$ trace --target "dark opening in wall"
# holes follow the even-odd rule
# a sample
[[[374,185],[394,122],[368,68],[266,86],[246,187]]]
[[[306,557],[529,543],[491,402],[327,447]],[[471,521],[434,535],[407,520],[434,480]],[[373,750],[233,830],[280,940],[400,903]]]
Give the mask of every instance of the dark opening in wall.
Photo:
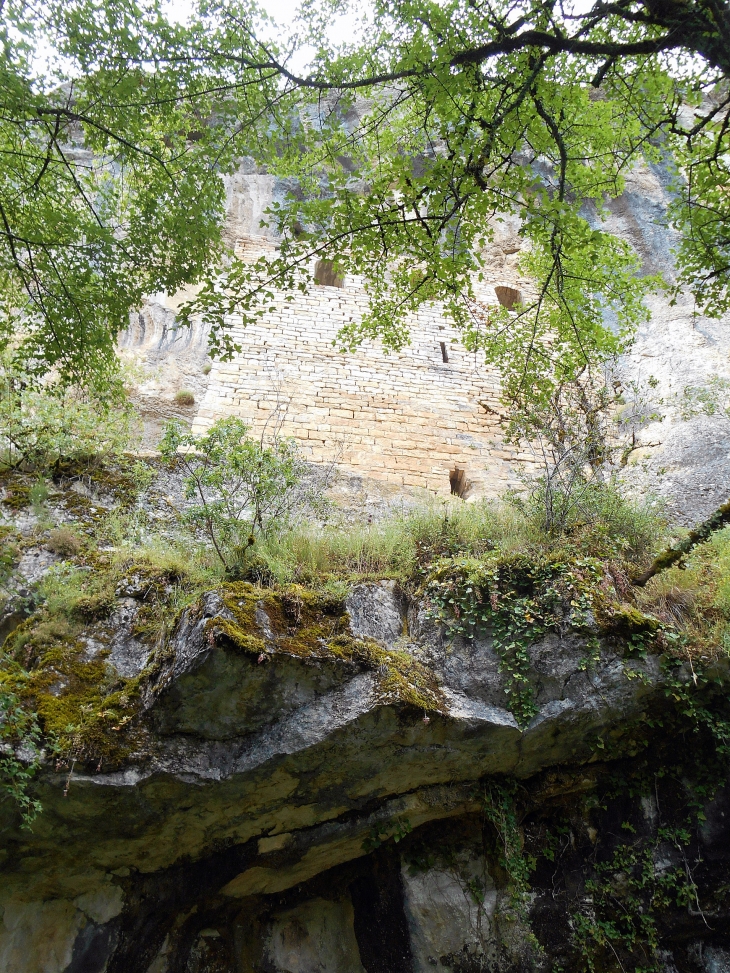
[[[498,285],[494,287],[495,293],[500,304],[507,309],[511,309],[516,305],[522,303],[522,297],[521,293],[518,289],[504,285]]]
[[[324,286],[343,288],[344,284],[344,278],[336,274],[334,261],[330,260],[321,260],[316,263],[314,277],[316,284]]]
[[[442,357],[443,362],[448,363],[449,359],[448,353],[445,342],[440,342],[440,346]]]
[[[451,494],[464,499],[467,495],[471,485],[470,481],[466,478],[466,472],[465,468],[459,465],[455,465],[455,467],[449,474],[451,490]]]

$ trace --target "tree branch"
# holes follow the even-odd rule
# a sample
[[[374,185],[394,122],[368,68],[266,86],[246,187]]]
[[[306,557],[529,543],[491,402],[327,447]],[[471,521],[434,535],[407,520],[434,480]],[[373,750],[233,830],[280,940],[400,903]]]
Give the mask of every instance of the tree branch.
[[[650,579],[681,561],[694,547],[705,541],[715,532],[722,529],[730,524],[730,500],[718,508],[711,516],[696,528],[690,532],[688,536],[677,544],[667,549],[657,557],[647,571],[640,575],[631,579],[633,585],[637,587],[644,587]]]

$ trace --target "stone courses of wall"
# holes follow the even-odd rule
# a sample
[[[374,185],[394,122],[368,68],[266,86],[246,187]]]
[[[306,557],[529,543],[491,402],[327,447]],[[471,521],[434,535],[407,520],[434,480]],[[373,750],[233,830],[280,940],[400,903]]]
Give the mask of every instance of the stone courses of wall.
[[[194,429],[203,430],[220,415],[239,414],[259,430],[271,412],[278,375],[292,401],[286,431],[299,438],[314,458],[330,457],[338,439],[347,445],[341,489],[358,503],[392,499],[412,484],[445,493],[449,487],[445,471],[460,462],[475,486],[473,494],[494,495],[516,481],[516,471],[528,472],[533,455],[504,446],[496,420],[478,404],[495,400],[497,381],[459,346],[450,346],[451,328],[434,309],[415,318],[413,344],[398,356],[385,356],[372,344],[353,355],[338,356],[330,345],[340,325],[362,311],[364,298],[354,279],[342,291],[314,287],[313,294],[279,306],[278,315],[239,335],[245,351],[234,363],[205,370],[207,333],[202,326],[174,329],[177,310],[192,289],[177,295],[154,295],[133,319],[121,342],[125,356],[145,365],[146,376],[136,392],[144,419],[144,448],[156,449],[164,421],[174,415],[187,423],[199,409]],[[700,316],[689,293],[672,302],[661,293],[647,299],[652,318],[640,327],[634,346],[621,364],[627,380],[645,388],[649,376],[660,381],[653,402],[647,392],[647,408],[658,416],[641,431],[642,447],[633,453],[623,479],[638,496],[663,496],[673,519],[688,526],[703,520],[727,498],[730,479],[729,421],[723,404],[715,414],[685,416],[686,392],[730,377],[728,342],[730,315],[716,321]],[[594,212],[592,222],[632,244],[647,273],[661,272],[671,281],[676,273],[671,256],[677,240],[666,219],[669,173],[653,165],[628,172],[624,196],[608,203],[609,216],[602,224]],[[275,243],[273,230],[260,226],[272,201],[283,200],[289,186],[243,162],[239,171],[226,178],[227,206],[225,241],[254,256]],[[495,285],[514,287],[529,296],[531,289],[517,271],[522,242],[518,220],[503,216],[494,222],[491,244],[483,255],[487,300],[495,301]],[[180,388],[194,391],[195,406],[179,410],[173,399]],[[439,341],[446,342],[452,360],[445,367],[441,360]],[[377,490],[363,482],[378,476]],[[285,333],[283,320],[295,328]]]
[[[411,344],[398,354],[385,354],[378,344],[368,341],[354,353],[342,353],[332,346],[340,326],[364,313],[368,299],[356,280],[348,279],[343,288],[317,286],[291,303],[282,297],[261,322],[243,328],[240,318],[231,318],[231,335],[243,350],[231,363],[215,363],[192,429],[200,433],[223,415],[237,415],[249,423],[254,434],[260,434],[267,422],[272,429],[273,413],[285,411],[281,433],[297,438],[312,461],[328,461],[340,452],[340,466],[349,473],[446,495],[450,492],[449,474],[457,465],[465,469],[471,496],[494,495],[517,483],[514,464],[525,457],[502,443],[499,426],[490,409],[499,410],[498,380],[479,358],[456,343],[457,331],[436,305],[421,310],[411,321]],[[271,245],[260,239],[239,243],[238,254],[252,260]],[[443,363],[440,342],[446,342],[449,362]],[[484,299],[496,303],[495,293],[485,290]]]

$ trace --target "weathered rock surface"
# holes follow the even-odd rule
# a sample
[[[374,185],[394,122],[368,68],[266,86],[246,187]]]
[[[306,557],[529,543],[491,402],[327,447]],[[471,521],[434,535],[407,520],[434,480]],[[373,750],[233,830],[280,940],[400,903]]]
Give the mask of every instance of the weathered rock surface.
[[[549,638],[532,648],[532,670],[538,713],[523,729],[508,710],[495,648],[489,639],[454,640],[390,582],[358,586],[348,598],[348,637],[378,639],[383,662],[377,667],[356,652],[338,657],[328,648],[327,629],[304,652],[292,648],[298,623],[275,617],[265,601],[258,602],[246,643],[236,633],[236,603],[212,592],[184,616],[146,684],[134,750],[122,765],[109,772],[88,766],[57,773],[48,765],[37,788],[45,809],[30,833],[17,830],[5,804],[0,969],[13,973],[411,973],[439,969],[455,971],[583,968],[570,917],[583,894],[579,872],[622,825],[659,835],[683,785],[656,779],[655,791],[641,801],[600,797],[608,771],[598,759],[662,708],[668,679],[657,658],[623,659],[619,646],[603,645],[599,659],[588,665],[585,644],[575,632]],[[712,907],[682,904],[680,936],[667,906],[666,970],[721,971],[730,947],[730,907],[722,892],[730,866],[730,791],[714,790],[706,801],[703,830],[694,841],[696,894],[712,898]],[[536,872],[529,911],[515,912],[500,844],[505,836],[485,812],[485,783],[507,774],[524,782],[525,836],[555,827],[551,862]],[[436,686],[427,712],[390,689],[391,664],[410,656],[434,674]],[[127,644],[108,660],[124,672],[141,664]],[[673,869],[676,849],[655,845]],[[347,623],[333,608],[331,631]],[[621,751],[624,769],[633,743]]]
[[[286,374],[280,372],[281,350],[291,346],[292,336],[272,342],[283,320],[296,332],[313,325],[299,318],[306,304],[286,303],[256,339],[248,331],[244,356],[259,355],[253,375],[229,365],[214,365],[212,385],[204,366],[207,356],[207,335],[202,327],[175,329],[175,313],[185,295],[152,298],[122,338],[123,350],[150,365],[150,374],[139,390],[146,426],[145,445],[156,445],[163,419],[177,416],[189,421],[204,413],[205,422],[230,413],[235,398],[238,412],[251,422],[262,409],[280,408],[303,375],[312,375],[307,391],[314,402],[321,380],[338,400],[335,426],[343,439],[371,436],[361,452],[376,466],[343,463],[338,501],[345,507],[375,512],[399,507],[404,498],[402,471],[391,456],[383,460],[383,441],[372,422],[364,429],[361,412],[351,410],[370,398],[368,381],[359,388],[350,374],[334,380],[325,367],[331,352],[329,344],[341,324],[341,305],[320,307],[318,314],[333,318],[332,331],[323,347],[300,348],[306,367],[296,360]],[[627,410],[644,414],[647,422],[638,432],[638,448],[631,455],[625,477],[635,495],[661,497],[672,520],[686,526],[702,521],[730,496],[730,368],[728,361],[730,314],[715,320],[699,314],[692,295],[657,292],[648,298],[649,320],[639,328],[635,342],[619,368],[630,400],[636,387],[638,402]],[[601,225],[629,242],[641,260],[643,273],[662,276],[670,285],[676,280],[673,253],[679,240],[668,224],[670,171],[653,163],[627,173],[624,194],[610,201]],[[476,398],[463,399],[445,427],[444,442],[463,437],[461,454],[453,459],[465,467],[475,485],[472,496],[499,494],[523,467],[516,456],[510,459],[510,476],[500,469],[506,454],[499,428],[484,411]],[[230,241],[274,242],[273,232],[260,226],[267,207],[283,198],[289,186],[245,162],[226,181],[227,201],[226,237]],[[385,436],[402,435],[404,441],[426,441],[430,432],[427,421],[405,411],[401,370],[369,346],[366,358],[379,355],[379,371],[368,380],[381,390],[380,408],[389,411],[393,398],[399,401],[398,423]],[[486,256],[490,282],[530,287],[517,273],[516,262],[521,243],[512,220],[496,224],[496,236]],[[312,446],[319,414],[298,404],[289,432],[301,439],[305,450]],[[433,371],[428,378],[437,396],[442,388],[452,394],[457,345],[447,372]],[[195,393],[197,404],[184,411],[175,406],[174,395],[184,386]],[[469,436],[455,431],[468,415],[479,416],[478,431]],[[416,345],[425,342],[441,368],[438,344],[430,333],[419,336]],[[281,395],[266,397],[277,377],[283,384]],[[381,490],[388,484],[397,487],[394,497]],[[452,336],[451,325],[443,319],[444,335]],[[449,491],[445,469],[440,492]],[[257,402],[253,411],[244,407],[249,400]],[[337,453],[333,440],[328,458]],[[585,214],[597,224],[596,212]],[[380,480],[368,480],[372,471]]]

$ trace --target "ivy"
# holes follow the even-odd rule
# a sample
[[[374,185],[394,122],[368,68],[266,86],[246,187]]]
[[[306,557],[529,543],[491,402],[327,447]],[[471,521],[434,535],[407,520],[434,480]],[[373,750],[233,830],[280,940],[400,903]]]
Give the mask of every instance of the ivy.
[[[513,779],[501,783],[492,781],[487,784],[484,792],[483,809],[486,818],[496,831],[499,843],[499,863],[508,875],[508,891],[511,905],[519,916],[526,917],[526,905],[530,891],[530,876],[536,865],[536,857],[524,853],[522,836],[519,824],[516,798],[518,785]]]
[[[28,828],[41,810],[41,804],[29,795],[29,786],[40,763],[40,741],[41,731],[34,714],[26,712],[16,694],[0,685],[0,793],[13,801],[20,813],[23,827]]]
[[[697,889],[687,865],[663,868],[656,862],[659,846],[669,844],[684,857],[684,850],[691,840],[687,829],[659,828],[651,844],[621,844],[609,859],[595,865],[595,876],[585,883],[584,907],[572,916],[573,938],[589,973],[604,968],[603,955],[614,957],[622,968],[628,969],[626,955],[632,959],[634,973],[656,973],[663,968],[658,953],[660,944],[656,920],[656,913],[673,905],[681,907],[697,906]],[[633,828],[625,821],[623,828],[632,833]]]
[[[509,707],[521,726],[527,725],[537,710],[530,678],[530,647],[551,631],[561,631],[566,627],[590,633],[595,599],[602,573],[600,562],[590,557],[574,559],[570,565],[559,560],[525,555],[504,556],[496,553],[482,558],[443,558],[432,565],[426,592],[434,616],[447,624],[451,635],[471,639],[481,634],[490,634],[499,660]],[[590,659],[596,659],[597,644],[594,636],[589,636]]]
[[[385,843],[391,840],[396,844],[403,840],[413,829],[409,819],[405,818],[387,823],[376,824],[372,826],[367,836],[362,843],[362,849],[364,853],[369,854],[377,849]]]
[[[663,667],[667,682],[666,694],[676,705],[681,715],[690,721],[697,731],[704,728],[712,735],[718,757],[730,757],[730,720],[714,710],[707,697],[711,684],[720,691],[726,690],[726,683],[718,676],[710,680],[702,666],[693,664],[691,678],[681,676],[681,659],[674,657],[663,657]]]

